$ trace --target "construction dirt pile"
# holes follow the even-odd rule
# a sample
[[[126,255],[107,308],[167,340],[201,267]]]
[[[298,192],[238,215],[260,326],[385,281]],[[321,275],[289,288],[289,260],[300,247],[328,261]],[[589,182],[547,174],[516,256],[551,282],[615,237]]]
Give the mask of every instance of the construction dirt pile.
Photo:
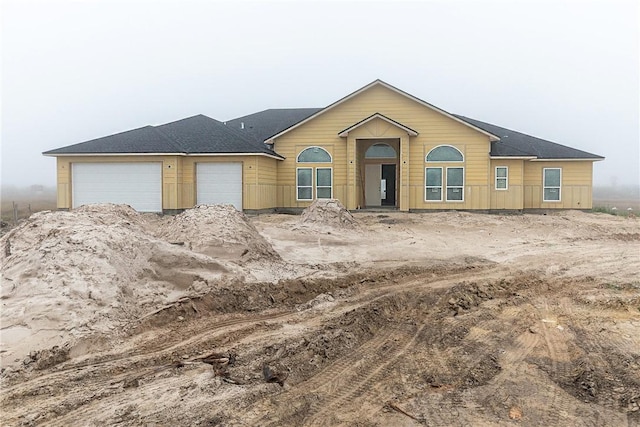
[[[245,214],[237,210],[231,205],[199,205],[180,214],[166,219],[158,228],[155,233],[158,237],[168,241],[183,245],[189,249],[218,259],[227,259],[242,263],[259,260],[277,261],[281,257],[249,221]]]
[[[0,369],[2,426],[142,425],[309,426],[507,426],[640,426],[640,221],[636,218],[584,212],[550,212],[546,215],[507,215],[458,212],[423,213],[354,211],[355,224],[336,202],[324,201],[323,207],[311,207],[304,215],[263,214],[246,218],[226,208],[200,207],[176,217],[138,214],[125,207],[111,206],[36,215],[0,240],[8,255],[2,255],[2,359],[12,362]],[[251,251],[250,237],[268,243],[265,258],[237,265],[245,249]],[[235,252],[223,261],[191,250],[217,244],[207,236],[219,238],[219,248]],[[51,332],[52,340],[28,347],[20,356],[15,350]],[[63,341],[63,336],[99,332],[75,341]]]
[[[195,283],[218,281],[237,267],[213,259],[157,239],[146,232],[144,216],[127,206],[117,205],[96,205],[77,209],[71,212],[56,212],[46,211],[35,214],[0,239],[2,325],[2,366],[15,362],[14,358],[42,346],[61,345],[71,339],[94,333],[109,332],[143,313],[180,297]]]
[[[298,222],[298,228],[309,228],[318,231],[330,231],[333,229],[344,231],[351,230],[357,230],[360,228],[358,222],[354,217],[342,204],[338,199],[316,199],[312,204],[303,211]]]

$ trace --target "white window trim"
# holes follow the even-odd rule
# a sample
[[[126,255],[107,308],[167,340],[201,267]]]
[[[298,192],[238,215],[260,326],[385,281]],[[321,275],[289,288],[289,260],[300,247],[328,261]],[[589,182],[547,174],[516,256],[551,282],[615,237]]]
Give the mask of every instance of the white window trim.
[[[424,198],[426,203],[438,202],[442,202],[443,201],[444,193],[444,185],[443,167],[425,167],[425,189]],[[440,169],[441,179],[441,184],[438,186],[427,186],[427,169]],[[429,188],[440,188],[440,198],[439,200],[427,199],[427,193]]]
[[[310,167],[297,167],[296,170],[296,201],[311,201],[313,200],[314,192],[313,188],[314,186],[314,168]],[[298,170],[310,170],[311,172],[311,185],[309,186],[300,186],[298,182],[299,174]],[[307,199],[300,199],[299,196],[299,188],[311,188],[311,198]]]
[[[509,181],[508,177],[509,177],[508,167],[506,166],[496,166],[495,169],[495,178],[494,187],[496,191],[504,191],[508,190],[509,185]],[[498,169],[502,169],[501,168],[505,169],[506,173],[505,177],[498,177]],[[499,188],[498,185],[498,180],[500,179],[504,179],[505,181],[505,188]]]
[[[562,201],[562,168],[543,168],[542,180],[543,182],[542,188],[543,202],[558,203]],[[545,186],[545,179],[547,170],[559,170],[560,176],[560,186]],[[558,200],[549,200],[545,199],[545,189],[558,188]]]
[[[331,153],[326,149],[320,146],[308,146],[310,147],[306,147],[300,151],[296,157],[296,161],[297,163],[308,164],[329,163],[333,163],[333,159]],[[322,150],[328,154],[330,160],[327,162],[308,162],[300,161],[299,158],[301,154],[307,150],[312,149],[317,148]]]
[[[465,170],[464,166],[455,166],[453,167],[446,167],[446,174],[445,178],[446,178],[445,184],[446,184],[445,188],[447,193],[445,197],[447,202],[452,203],[464,203],[465,183]],[[448,179],[448,169],[462,169],[462,186],[449,186]],[[448,200],[448,188],[460,188],[462,195],[462,200]]]
[[[431,149],[425,156],[425,163],[461,163],[465,162],[465,157],[463,152],[455,146],[447,144],[441,144]],[[427,160],[428,155],[433,151],[441,147],[450,147],[454,149],[459,152],[462,157],[462,160],[443,160],[445,161],[437,160]]]
[[[316,199],[318,198],[317,196],[317,192],[318,188],[330,188],[330,197],[328,198],[333,198],[333,168],[331,167],[316,167],[314,176],[315,180],[314,184],[315,194],[314,194]],[[318,171],[322,169],[328,169],[330,172],[331,180],[331,184],[329,187],[325,186],[320,186],[316,183],[318,183],[317,175]]]

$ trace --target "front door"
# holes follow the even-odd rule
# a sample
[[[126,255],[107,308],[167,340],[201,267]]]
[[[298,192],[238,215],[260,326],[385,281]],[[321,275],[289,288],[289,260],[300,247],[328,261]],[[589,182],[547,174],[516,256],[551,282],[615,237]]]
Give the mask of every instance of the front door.
[[[365,203],[368,207],[391,206],[396,206],[396,164],[367,164],[365,167]]]
[[[384,191],[381,203],[384,206],[396,206],[396,164],[382,164],[382,184],[384,187]]]
[[[374,207],[377,206],[381,206],[382,197],[381,178],[382,180],[381,165],[379,164],[367,164],[365,167],[365,205]]]

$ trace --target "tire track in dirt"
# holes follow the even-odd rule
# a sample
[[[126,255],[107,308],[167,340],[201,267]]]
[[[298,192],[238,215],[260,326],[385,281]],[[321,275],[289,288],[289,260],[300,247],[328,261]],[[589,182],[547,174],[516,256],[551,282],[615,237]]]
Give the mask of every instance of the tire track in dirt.
[[[8,403],[20,399],[28,407],[28,402],[37,400],[42,412],[46,413],[48,408],[63,408],[77,419],[82,419],[83,408],[88,402],[81,396],[89,394],[93,396],[91,401],[96,401],[118,392],[116,387],[95,385],[101,382],[113,385],[137,377],[149,375],[156,369],[158,361],[184,349],[215,338],[258,326],[263,322],[284,321],[288,318],[294,323],[302,323],[306,321],[305,313],[290,310],[283,312],[265,314],[248,318],[236,318],[212,324],[213,318],[205,321],[186,339],[172,331],[167,339],[147,338],[137,345],[140,350],[124,354],[110,353],[93,356],[90,360],[73,361],[54,367],[54,372],[44,374],[7,388],[3,392],[2,406],[6,407]],[[468,276],[468,271],[437,276],[431,272],[408,276],[397,282],[382,282],[360,286],[360,292],[341,301],[334,313],[323,313],[323,317],[330,318],[370,303],[386,296],[418,288],[431,289],[447,287]],[[368,344],[373,354],[388,341],[394,330],[388,329]],[[18,422],[29,409],[23,406],[7,414],[7,422]],[[343,362],[342,369],[348,369],[349,365],[362,358],[362,352]],[[56,390],[45,398],[37,391],[43,387]],[[264,335],[264,331],[260,330],[249,333],[257,336]],[[59,410],[55,413],[66,418],[65,413]],[[147,368],[149,364],[154,364],[153,368]],[[133,341],[140,337],[133,336]],[[335,365],[337,369],[342,365]],[[362,351],[366,352],[367,346]]]
[[[344,402],[348,402],[354,407],[359,406],[355,403],[364,395],[374,390],[373,385],[377,383],[381,376],[389,369],[389,365],[407,351],[425,326],[423,324],[416,332],[410,335],[403,331],[398,335],[394,335],[393,341],[394,351],[389,351],[384,347],[389,343],[389,339],[385,340],[383,346],[377,348],[376,352],[368,356],[374,356],[366,359],[364,365],[345,373],[348,377],[344,378],[338,383],[331,383],[323,401],[315,407],[305,424],[310,426],[319,425],[326,425],[326,419],[340,407]]]

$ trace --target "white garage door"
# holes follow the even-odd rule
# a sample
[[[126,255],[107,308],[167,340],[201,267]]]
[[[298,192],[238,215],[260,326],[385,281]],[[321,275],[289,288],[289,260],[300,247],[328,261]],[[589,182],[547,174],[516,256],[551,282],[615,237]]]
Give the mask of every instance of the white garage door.
[[[242,210],[242,163],[197,163],[196,170],[197,204],[233,204],[237,210]]]
[[[72,204],[74,208],[82,205],[100,203],[128,204],[139,212],[162,212],[162,162],[141,162],[139,163],[72,163]]]

